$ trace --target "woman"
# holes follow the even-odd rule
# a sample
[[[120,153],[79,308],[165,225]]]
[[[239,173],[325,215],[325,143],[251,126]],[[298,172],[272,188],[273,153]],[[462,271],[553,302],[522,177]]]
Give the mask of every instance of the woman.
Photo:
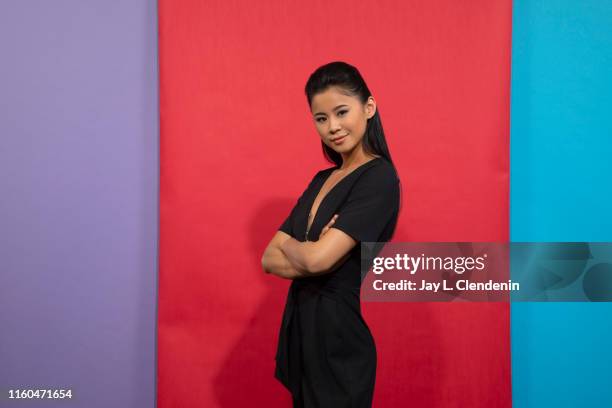
[[[343,62],[332,62],[317,69],[309,78],[305,90],[316,128],[321,138],[324,153],[336,166],[317,173],[267,247],[262,258],[263,269],[268,273],[292,280],[282,321],[276,358],[276,377],[292,392],[294,407],[371,407],[375,382],[376,360],[375,343],[360,311],[360,242],[382,242],[391,239],[397,221],[400,196],[399,182],[386,143],[380,118],[375,101],[357,69]]]

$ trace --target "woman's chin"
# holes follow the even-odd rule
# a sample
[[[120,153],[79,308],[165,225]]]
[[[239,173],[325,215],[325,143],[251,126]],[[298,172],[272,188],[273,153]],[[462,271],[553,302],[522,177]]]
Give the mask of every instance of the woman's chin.
[[[340,145],[333,145],[335,144],[330,145],[326,145],[333,150],[338,153],[344,153],[350,151],[351,151],[353,146],[346,143],[344,143]]]

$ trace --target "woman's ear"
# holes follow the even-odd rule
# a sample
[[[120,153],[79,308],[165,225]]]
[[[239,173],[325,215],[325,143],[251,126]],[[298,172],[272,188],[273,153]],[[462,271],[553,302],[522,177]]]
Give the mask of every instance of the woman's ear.
[[[370,96],[366,102],[366,107],[365,105],[367,119],[369,119],[373,117],[376,112],[376,102],[372,96]]]

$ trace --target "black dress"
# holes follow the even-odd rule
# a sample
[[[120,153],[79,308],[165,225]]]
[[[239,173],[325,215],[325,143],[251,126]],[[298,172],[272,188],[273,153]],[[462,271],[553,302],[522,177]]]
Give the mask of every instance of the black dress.
[[[360,302],[360,242],[384,242],[390,239],[396,226],[399,207],[399,182],[393,166],[383,158],[375,158],[355,169],[338,182],[322,200],[307,234],[308,215],[314,201],[325,181],[337,167],[325,169],[317,173],[297,202],[290,214],[279,229],[300,241],[316,241],[322,229],[337,212],[338,218],[332,227],[343,231],[358,242],[345,262],[332,273],[294,280],[290,286],[279,335],[275,376],[292,394],[295,407],[317,407],[326,408],[371,407],[375,383],[376,361],[375,343],[368,327],[361,315]]]

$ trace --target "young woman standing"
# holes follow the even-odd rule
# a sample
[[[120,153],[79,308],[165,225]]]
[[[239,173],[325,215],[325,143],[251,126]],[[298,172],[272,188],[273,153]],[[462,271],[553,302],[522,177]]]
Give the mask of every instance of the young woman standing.
[[[345,62],[333,62],[318,68],[309,78],[305,90],[315,126],[321,139],[324,154],[335,166],[318,172],[314,177],[266,248],[262,258],[263,269],[267,272],[293,281],[289,290],[279,335],[275,376],[292,392],[294,407],[371,407],[375,383],[376,353],[374,340],[361,314],[360,301],[361,270],[360,242],[385,242],[391,238],[397,222],[400,199],[399,180],[389,153],[376,103],[358,70]]]

